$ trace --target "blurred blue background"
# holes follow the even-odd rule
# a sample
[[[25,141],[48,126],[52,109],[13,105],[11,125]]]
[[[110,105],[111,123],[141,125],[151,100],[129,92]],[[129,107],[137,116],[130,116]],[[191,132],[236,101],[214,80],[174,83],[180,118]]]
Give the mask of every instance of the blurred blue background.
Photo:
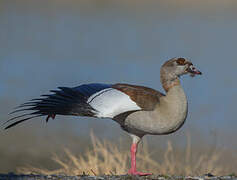
[[[166,0],[131,1],[99,0],[50,0],[46,1],[32,0],[0,0],[0,119],[2,123],[9,118],[8,113],[16,106],[28,100],[49,92],[59,86],[67,86],[71,87],[86,83],[98,82],[105,83],[113,83],[122,82],[147,86],[164,92],[161,86],[159,76],[160,66],[167,60],[174,57],[188,57],[204,75],[193,78],[187,76],[182,78],[182,83],[189,100],[189,113],[188,118],[183,128],[173,135],[161,137],[148,137],[150,142],[162,146],[163,139],[170,138],[177,139],[177,145],[184,144],[186,131],[192,135],[192,143],[198,142],[215,143],[219,146],[237,150],[236,134],[237,68],[237,0],[207,0],[194,1],[182,0],[178,1]],[[29,153],[34,155],[36,146],[39,150],[44,142],[47,151],[54,150],[54,146],[74,144],[76,149],[77,142],[72,137],[88,137],[91,130],[98,136],[112,139],[119,136],[128,138],[113,121],[107,119],[101,120],[76,117],[68,117],[58,116],[54,121],[50,121],[46,126],[45,119],[39,118],[22,124],[8,131],[0,131],[0,157],[12,162],[11,165],[0,168],[3,172],[21,165],[22,154]],[[0,161],[0,165],[5,161]]]

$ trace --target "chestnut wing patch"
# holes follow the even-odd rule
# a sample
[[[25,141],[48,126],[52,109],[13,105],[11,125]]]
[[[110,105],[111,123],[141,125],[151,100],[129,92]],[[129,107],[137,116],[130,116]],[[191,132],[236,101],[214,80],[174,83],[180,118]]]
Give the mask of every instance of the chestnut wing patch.
[[[146,87],[127,84],[115,84],[111,87],[114,88],[128,95],[138,106],[144,110],[150,111],[154,109],[157,104],[159,103],[161,97],[165,95],[151,88]]]

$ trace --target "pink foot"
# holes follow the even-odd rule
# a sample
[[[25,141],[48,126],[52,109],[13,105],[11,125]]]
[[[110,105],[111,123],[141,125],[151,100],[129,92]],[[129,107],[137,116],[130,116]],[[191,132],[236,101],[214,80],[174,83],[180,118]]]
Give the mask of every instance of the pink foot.
[[[147,173],[139,172],[135,170],[130,169],[128,173],[129,174],[134,175],[145,176],[152,175],[152,173]]]

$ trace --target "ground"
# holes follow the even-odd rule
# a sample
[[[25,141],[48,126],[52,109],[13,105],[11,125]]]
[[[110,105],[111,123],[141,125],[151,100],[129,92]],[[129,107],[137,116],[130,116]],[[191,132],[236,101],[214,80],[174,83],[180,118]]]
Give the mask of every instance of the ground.
[[[197,177],[196,175],[195,177],[189,176],[186,177],[182,176],[178,176],[158,175],[154,175],[143,177],[134,176],[126,175],[112,175],[106,176],[108,175],[98,176],[92,176],[84,175],[76,176],[56,175],[32,175],[34,174],[28,175],[19,175],[12,173],[8,173],[10,174],[0,174],[0,180],[108,180],[157,180],[202,180],[206,179],[211,180],[237,180],[237,176],[232,175],[226,176],[214,176],[210,174],[202,176]]]

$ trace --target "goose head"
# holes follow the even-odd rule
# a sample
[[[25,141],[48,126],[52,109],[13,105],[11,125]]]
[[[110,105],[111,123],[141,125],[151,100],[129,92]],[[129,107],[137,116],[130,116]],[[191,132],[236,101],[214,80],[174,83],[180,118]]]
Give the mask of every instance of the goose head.
[[[192,62],[184,58],[180,57],[181,58],[173,58],[169,60],[164,63],[161,69],[161,75],[166,75],[171,78],[176,78],[186,74],[190,74],[193,78],[196,75],[201,75],[202,73],[196,68],[194,66]]]
[[[183,75],[188,74],[193,77],[196,75],[201,75],[202,73],[196,68],[194,66],[192,62],[184,58],[180,57],[181,58],[173,58],[167,61],[162,65],[160,73],[160,77],[163,88],[167,91],[172,87],[175,85],[179,84],[179,77]]]

